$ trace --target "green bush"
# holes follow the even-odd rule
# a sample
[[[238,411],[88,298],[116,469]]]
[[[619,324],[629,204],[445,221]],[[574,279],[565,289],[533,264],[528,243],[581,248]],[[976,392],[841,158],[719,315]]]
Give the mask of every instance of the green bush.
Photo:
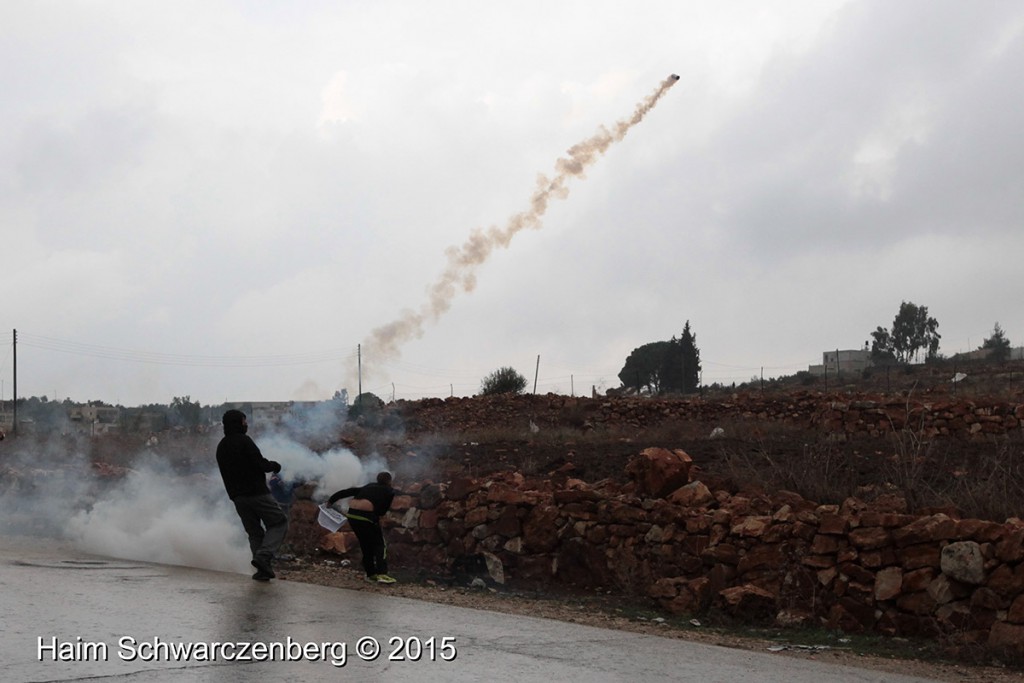
[[[800,385],[807,386],[819,383],[819,377],[807,371],[800,371],[795,373]]]
[[[357,396],[348,412],[349,418],[357,418],[361,416],[372,416],[378,414],[384,407],[384,401],[372,393],[366,392]]]
[[[481,383],[480,395],[490,395],[510,393],[519,394],[523,392],[527,384],[527,379],[511,367],[502,367],[486,376]]]

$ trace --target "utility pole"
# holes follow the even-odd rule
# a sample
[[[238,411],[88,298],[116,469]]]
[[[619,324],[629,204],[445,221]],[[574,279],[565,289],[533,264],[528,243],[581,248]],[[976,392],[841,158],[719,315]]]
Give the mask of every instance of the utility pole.
[[[362,396],[361,379],[361,344],[357,344],[357,357],[358,379],[358,396]]]
[[[537,381],[539,373],[539,369],[540,355],[538,355],[537,358],[535,372],[535,380],[533,390],[533,394],[536,395],[537,385]]]
[[[12,427],[12,435],[17,436],[18,429],[17,410],[17,398],[18,394],[17,387],[17,332],[15,328],[13,331],[13,381],[12,404],[13,408]]]

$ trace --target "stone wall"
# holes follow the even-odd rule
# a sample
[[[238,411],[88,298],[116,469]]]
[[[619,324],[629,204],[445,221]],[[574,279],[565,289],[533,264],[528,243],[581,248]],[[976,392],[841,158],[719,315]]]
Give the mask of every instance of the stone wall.
[[[812,417],[811,423],[829,433],[878,436],[895,431],[908,429],[927,438],[942,436],[964,438],[978,437],[987,438],[991,435],[1005,435],[1020,431],[1024,422],[1024,405],[995,401],[979,402],[959,400],[913,401],[889,399],[885,400],[866,400],[834,401],[821,405]]]
[[[647,595],[669,612],[683,614],[714,607],[747,618],[760,618],[787,625],[816,624],[847,631],[913,636],[946,633],[961,642],[1011,648],[1024,654],[1024,521],[1012,518],[1003,524],[941,515],[908,515],[903,499],[881,496],[871,503],[852,498],[839,505],[819,505],[787,491],[768,496],[731,494],[688,480],[690,461],[684,452],[647,448],[627,468],[633,482],[624,486],[605,481],[591,485],[564,475],[534,482],[517,473],[415,485],[395,502],[385,522],[391,560],[399,570],[442,576],[470,556],[486,559],[493,579],[520,583],[547,582]],[[302,499],[293,507],[292,545],[300,549],[346,546],[315,527],[316,506]]]

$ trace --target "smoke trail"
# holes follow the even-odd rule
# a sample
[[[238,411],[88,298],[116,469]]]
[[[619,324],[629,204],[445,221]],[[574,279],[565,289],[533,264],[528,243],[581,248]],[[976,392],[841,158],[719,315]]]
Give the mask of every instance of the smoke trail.
[[[419,311],[406,311],[397,319],[373,330],[364,345],[373,351],[378,360],[396,358],[403,343],[422,336],[425,321],[435,322],[450,308],[452,300],[460,288],[467,293],[475,288],[477,267],[484,263],[496,247],[507,248],[513,237],[525,228],[541,228],[541,221],[552,199],[565,199],[568,195],[567,181],[571,178],[584,178],[586,170],[614,143],[621,141],[629,130],[638,124],[678,79],[677,75],[671,75],[659,84],[658,88],[641,102],[629,118],[618,121],[610,131],[602,125],[596,134],[570,148],[566,156],[556,160],[554,177],[550,179],[541,173],[538,177],[537,186],[529,201],[529,208],[512,216],[502,228],[493,226],[485,230],[475,229],[461,246],[447,248],[446,253],[448,264],[442,274],[428,289],[428,300]]]

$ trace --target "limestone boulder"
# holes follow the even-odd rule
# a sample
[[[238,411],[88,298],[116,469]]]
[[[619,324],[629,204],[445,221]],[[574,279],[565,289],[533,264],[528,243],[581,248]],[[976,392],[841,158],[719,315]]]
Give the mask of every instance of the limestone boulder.
[[[984,560],[980,545],[973,541],[953,542],[944,547],[941,552],[940,567],[943,573],[952,579],[968,584],[979,585],[983,583],[985,579]]]
[[[552,505],[538,505],[528,514],[522,529],[525,547],[529,550],[535,552],[547,552],[553,550],[558,545],[558,523],[560,512],[558,508]]]
[[[489,552],[482,552],[488,576],[494,582],[500,585],[505,584],[505,575],[503,563],[497,556]]]
[[[751,584],[745,584],[721,590],[719,594],[725,608],[732,615],[747,618],[756,619],[774,615],[776,611],[776,596],[767,590]]]
[[[693,508],[705,507],[715,502],[716,500],[713,494],[705,484],[699,481],[695,481],[680,487],[670,494],[668,498],[669,502],[686,507]]]
[[[891,600],[898,597],[901,593],[903,581],[903,570],[899,567],[888,567],[883,569],[876,574],[874,586],[874,598],[878,601]]]
[[[663,448],[647,448],[628,462],[626,472],[635,484],[637,494],[641,496],[663,498],[689,482],[690,471],[693,464],[692,459],[686,452],[680,449],[670,450]]]
[[[350,548],[355,544],[355,536],[350,532],[335,532],[324,535],[320,543],[320,548],[327,552],[342,554],[346,554]]]

